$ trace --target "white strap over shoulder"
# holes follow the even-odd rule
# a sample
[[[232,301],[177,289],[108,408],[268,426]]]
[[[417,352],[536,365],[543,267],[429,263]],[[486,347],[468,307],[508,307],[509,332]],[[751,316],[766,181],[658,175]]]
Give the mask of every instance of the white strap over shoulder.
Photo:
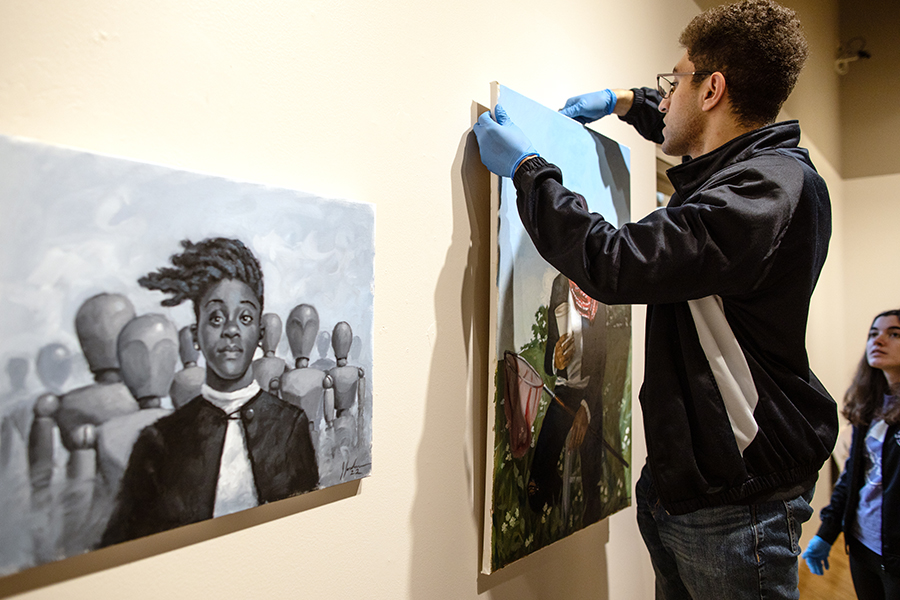
[[[722,397],[737,444],[741,454],[748,447],[757,434],[759,428],[753,414],[758,402],[759,396],[744,354],[725,316],[721,298],[717,296],[710,296],[688,302],[699,338]]]

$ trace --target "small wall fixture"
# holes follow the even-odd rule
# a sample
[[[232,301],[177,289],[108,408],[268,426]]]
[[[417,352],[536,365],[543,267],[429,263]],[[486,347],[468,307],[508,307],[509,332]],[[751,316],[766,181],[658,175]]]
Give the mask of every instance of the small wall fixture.
[[[840,75],[844,75],[848,73],[850,63],[862,59],[867,59],[872,56],[865,50],[866,40],[862,37],[856,37],[840,45],[837,51],[837,57],[835,61],[835,70]]]

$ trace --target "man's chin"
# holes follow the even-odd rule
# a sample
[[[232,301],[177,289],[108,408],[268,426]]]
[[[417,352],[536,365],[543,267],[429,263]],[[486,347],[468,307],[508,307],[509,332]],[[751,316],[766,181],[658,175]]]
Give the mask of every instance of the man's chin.
[[[670,151],[671,147],[670,141],[665,136],[665,128],[663,131],[664,139],[660,147],[663,153],[669,156],[674,156],[674,154]]]
[[[686,152],[683,152],[681,148],[676,147],[664,140],[660,147],[663,153],[668,156],[677,157],[681,157],[686,155]]]

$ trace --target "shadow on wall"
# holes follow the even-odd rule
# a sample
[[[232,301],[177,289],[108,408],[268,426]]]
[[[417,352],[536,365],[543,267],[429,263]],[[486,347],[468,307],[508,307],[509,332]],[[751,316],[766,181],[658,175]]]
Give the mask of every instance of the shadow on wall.
[[[328,504],[358,495],[361,481],[355,480],[310,493],[259,506],[250,510],[246,510],[174,529],[28,569],[3,578],[0,582],[0,599],[116,567],[227,535]]]
[[[450,172],[453,204],[453,227],[448,254],[434,293],[436,325],[422,440],[417,450],[417,491],[411,514],[413,537],[410,561],[410,599],[423,600],[450,595],[465,597],[477,595],[499,600],[514,600],[567,597],[605,600],[609,598],[605,545],[608,540],[608,523],[595,525],[490,575],[481,574],[485,492],[489,317],[491,241],[491,177],[481,162],[476,140],[470,128],[462,137]],[[448,582],[473,581],[472,589],[448,591]],[[471,122],[488,109],[473,102],[471,109]],[[452,511],[436,519],[435,511],[452,506]],[[434,457],[443,457],[448,461],[441,465]],[[474,562],[459,559],[475,556]]]

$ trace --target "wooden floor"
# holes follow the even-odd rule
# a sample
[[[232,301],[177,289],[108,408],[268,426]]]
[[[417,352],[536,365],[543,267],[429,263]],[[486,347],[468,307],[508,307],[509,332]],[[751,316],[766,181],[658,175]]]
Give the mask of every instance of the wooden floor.
[[[801,600],[855,600],[856,596],[853,587],[850,574],[848,558],[845,552],[843,535],[836,540],[832,547],[829,557],[830,568],[824,572],[823,576],[812,575],[805,562],[801,558],[799,566],[799,587]]]

